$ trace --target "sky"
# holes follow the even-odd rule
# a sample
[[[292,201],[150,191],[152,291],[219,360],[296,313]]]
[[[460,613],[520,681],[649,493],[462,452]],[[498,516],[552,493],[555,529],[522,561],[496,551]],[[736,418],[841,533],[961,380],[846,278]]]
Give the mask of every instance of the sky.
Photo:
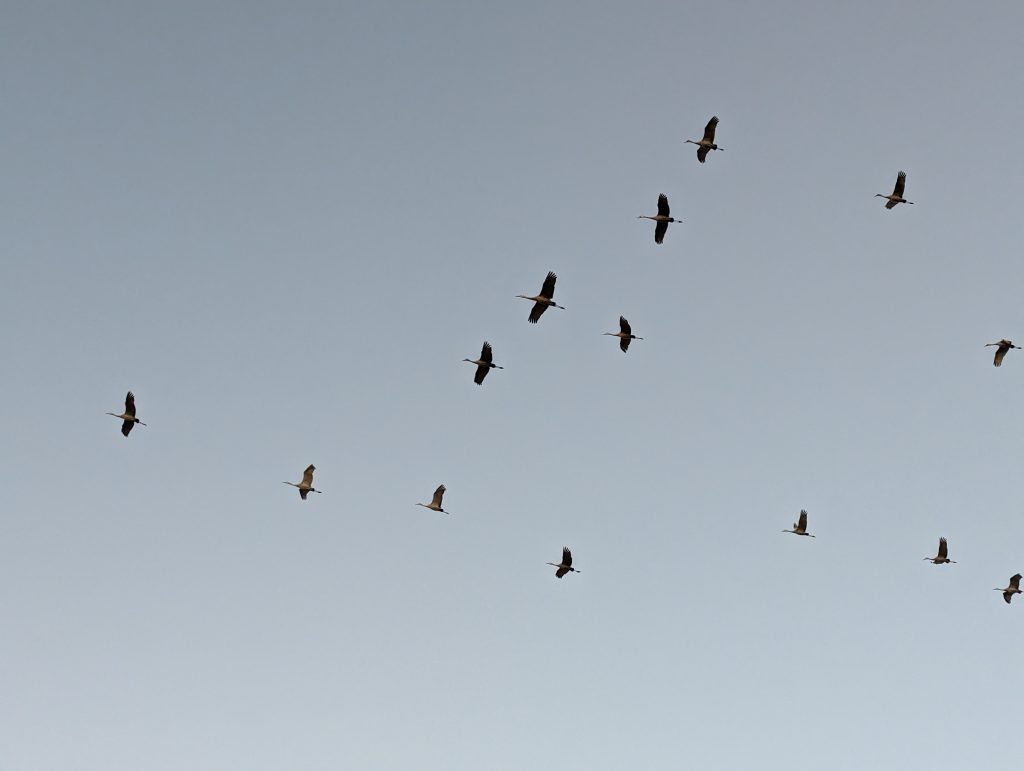
[[[985,342],[1024,338],[1019,180],[1024,176],[1019,3],[605,2],[588,3],[12,2],[0,13],[0,167],[3,477],[0,517],[0,767],[6,771],[199,771],[295,769],[795,769],[1018,768],[1024,752],[1019,713],[1024,597],[1007,606],[994,591],[1024,567],[1020,456],[1024,352],[1011,351],[997,370]],[[560,309],[528,325],[528,302],[553,269]],[[661,192],[681,219],[656,246],[650,220]],[[714,114],[721,148],[700,165],[691,144]],[[144,422],[125,440],[114,417],[130,388]],[[469,363],[487,339],[499,365],[478,388]],[[643,339],[623,355],[612,337],[621,313]],[[311,462],[322,494],[303,502],[292,487]],[[882,207],[901,168],[913,206]],[[450,516],[417,508],[443,482]],[[806,508],[814,539],[781,534]],[[553,577],[563,544],[581,573]],[[944,535],[956,565],[927,564]]]

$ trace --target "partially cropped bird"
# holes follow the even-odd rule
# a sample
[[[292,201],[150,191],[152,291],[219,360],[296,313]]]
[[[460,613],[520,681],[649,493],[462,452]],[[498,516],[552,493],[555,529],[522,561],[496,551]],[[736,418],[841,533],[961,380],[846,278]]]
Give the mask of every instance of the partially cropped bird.
[[[993,343],[987,344],[983,347],[997,346],[993,362],[994,366],[1000,367],[1007,352],[1011,349],[1020,349],[1021,347],[1013,344],[1010,340],[1004,339]]]
[[[781,532],[788,532],[803,536],[815,537],[815,536],[807,532],[807,512],[801,509],[798,522],[793,524],[793,528],[791,529],[784,530]]]
[[[442,502],[446,487],[442,483],[434,492],[431,502],[427,504],[417,502],[416,505],[422,506],[437,512],[449,514],[450,512],[445,511],[442,507]]]
[[[563,547],[563,554],[561,563],[545,563],[557,568],[555,575],[557,578],[561,578],[569,572],[581,572],[572,566],[572,555],[570,549],[567,547]]]
[[[105,413],[123,420],[121,431],[124,437],[128,436],[135,424],[146,425],[136,417],[136,407],[133,393],[129,391],[126,396],[125,403],[125,409],[122,414],[118,414],[110,412]]]
[[[666,194],[659,194],[658,203],[658,214],[654,216],[644,215],[638,215],[638,218],[644,218],[652,220],[656,222],[655,235],[655,244],[662,244],[666,233],[668,223],[681,222],[681,221],[670,216],[670,209],[668,200]]]
[[[914,204],[903,197],[906,179],[906,173],[902,170],[898,172],[897,180],[894,187],[893,193],[889,195],[881,194],[876,194],[875,197],[882,197],[888,200],[885,205],[885,208],[890,209],[894,208],[898,203]]]
[[[629,324],[625,317],[620,316],[619,322],[620,330],[618,333],[603,333],[603,335],[610,336],[617,336],[620,340],[620,349],[626,353],[632,339],[642,340],[644,338],[633,335]]]
[[[516,297],[530,300],[535,303],[528,318],[529,323],[536,324],[549,306],[561,309],[565,309],[564,307],[557,304],[553,301],[553,296],[557,277],[555,273],[549,271],[543,283],[541,291],[538,295],[534,296],[517,295]]]
[[[951,563],[956,564],[956,561],[950,560],[947,555],[947,541],[945,537],[940,537],[939,541],[938,552],[936,556],[923,558],[925,560],[933,562],[935,564],[942,564]]]
[[[484,341],[480,357],[478,360],[463,359],[463,361],[468,362],[477,366],[474,378],[474,382],[481,386],[490,368],[496,368],[503,369],[503,367],[498,365],[493,364],[493,353],[492,348],[489,342]]]
[[[1007,604],[1011,603],[1013,595],[1022,593],[1019,585],[1022,577],[1020,573],[1014,575],[1010,578],[1008,587],[1004,589],[997,588],[993,590],[1002,592],[1003,599]]]
[[[712,116],[705,128],[703,137],[700,141],[690,140],[691,139],[683,140],[687,143],[692,143],[698,146],[697,157],[700,163],[704,163],[709,150],[724,150],[715,143],[715,132],[719,120],[717,116]]]
[[[311,463],[304,471],[302,479],[300,483],[283,482],[286,484],[298,488],[302,500],[306,500],[309,492],[321,493],[323,492],[312,487],[313,479],[313,473],[316,467]]]

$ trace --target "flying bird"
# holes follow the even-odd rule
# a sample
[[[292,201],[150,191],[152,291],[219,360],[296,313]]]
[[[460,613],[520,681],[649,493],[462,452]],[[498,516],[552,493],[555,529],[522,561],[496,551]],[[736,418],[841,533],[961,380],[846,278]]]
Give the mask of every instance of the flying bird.
[[[442,483],[435,491],[432,499],[429,504],[420,503],[416,503],[416,505],[422,506],[437,512],[449,514],[450,512],[445,511],[442,507],[442,501],[446,488]]]
[[[704,163],[709,150],[718,150],[722,149],[714,142],[715,136],[715,131],[719,120],[717,116],[712,116],[705,128],[703,138],[699,141],[687,139],[685,142],[694,144],[698,146],[697,157],[700,163]]]
[[[1007,352],[1012,348],[1020,349],[1021,347],[1013,344],[1010,340],[1003,339],[997,342],[988,344],[983,347],[997,346],[993,362],[994,366],[1000,367]]]
[[[288,482],[283,483],[298,488],[302,500],[306,500],[309,492],[321,493],[323,492],[312,487],[313,479],[313,473],[316,467],[311,463],[305,470],[303,474],[302,480],[299,484]]]
[[[105,413],[123,420],[121,431],[124,437],[128,436],[135,424],[146,425],[136,417],[136,407],[133,393],[129,391],[126,396],[125,403],[125,411],[121,414],[116,414],[111,412]]]
[[[642,215],[638,215],[638,218],[644,218],[652,220],[656,222],[655,235],[655,244],[661,244],[667,231],[668,223],[681,222],[681,220],[673,218],[670,216],[670,210],[668,200],[666,195],[661,193],[658,199],[658,213],[656,216]]]
[[[561,309],[565,309],[564,307],[557,304],[553,301],[553,296],[557,277],[555,273],[549,271],[546,277],[539,295],[533,296],[517,295],[516,297],[533,301],[535,303],[531,311],[528,319],[530,323],[536,324],[549,306]]]
[[[925,560],[933,562],[935,564],[940,564],[951,563],[956,564],[956,561],[950,560],[947,555],[947,541],[945,537],[940,537],[939,542],[938,552],[936,556],[923,558]]]
[[[474,381],[478,386],[482,384],[490,368],[496,368],[503,369],[502,366],[496,365],[492,363],[493,355],[492,347],[489,342],[484,341],[480,357],[478,360],[463,359],[463,361],[477,365],[477,369],[474,377]]]
[[[781,532],[788,532],[803,536],[815,537],[815,536],[807,532],[807,512],[801,509],[798,522],[793,524],[793,529],[784,530]]]
[[[633,335],[629,324],[625,317],[620,316],[619,322],[620,330],[618,333],[603,333],[603,335],[619,337],[620,341],[619,345],[623,353],[627,352],[630,342],[634,339],[641,340],[644,338]]]
[[[1014,594],[1020,594],[1021,590],[1019,587],[1020,581],[1022,577],[1020,573],[1014,575],[1010,578],[1008,587],[1004,589],[996,588],[995,591],[1001,591],[1004,601],[1008,604],[1010,604]]]
[[[545,563],[557,568],[555,575],[560,579],[569,572],[581,572],[572,566],[572,555],[570,549],[567,547],[563,547],[562,563]]]
[[[906,173],[901,170],[898,174],[892,195],[876,194],[875,197],[882,197],[888,200],[884,208],[891,209],[900,203],[913,204],[913,202],[908,201],[903,197],[906,179]]]

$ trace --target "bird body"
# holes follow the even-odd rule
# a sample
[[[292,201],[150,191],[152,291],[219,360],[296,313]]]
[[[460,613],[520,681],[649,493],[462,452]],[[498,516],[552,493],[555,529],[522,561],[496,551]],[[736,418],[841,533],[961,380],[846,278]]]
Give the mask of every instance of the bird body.
[[[654,216],[644,215],[638,215],[638,218],[644,218],[652,220],[656,222],[655,233],[655,244],[662,244],[667,230],[668,223],[681,222],[681,221],[670,216],[670,209],[668,200],[666,195],[661,193],[658,199],[658,214]]]
[[[437,512],[449,514],[450,512],[445,511],[442,507],[443,496],[446,490],[445,485],[441,484],[434,492],[431,502],[427,504],[417,502],[416,504]]]
[[[122,420],[123,422],[121,430],[123,436],[127,438],[135,424],[146,425],[136,417],[136,407],[133,393],[129,391],[126,396],[125,403],[125,409],[122,414],[118,414],[110,412],[106,413]]]
[[[484,341],[480,357],[478,360],[463,359],[464,362],[468,362],[477,366],[474,378],[474,382],[481,386],[490,368],[496,368],[503,369],[503,367],[498,365],[493,364],[493,353],[492,348],[488,341]]]
[[[934,557],[927,557],[923,559],[937,564],[956,563],[948,558],[948,549],[946,537],[940,537],[939,541],[938,554]]]
[[[875,197],[884,197],[887,201],[884,208],[891,209],[900,203],[914,204],[903,197],[906,179],[906,173],[902,170],[898,172],[897,180],[894,187],[893,193],[889,195],[881,194],[876,194]]]
[[[572,555],[570,549],[567,547],[563,547],[563,553],[562,560],[559,564],[553,563],[545,563],[557,568],[555,573],[556,577],[560,579],[569,572],[581,572],[572,566]]]
[[[705,128],[704,134],[701,140],[697,141],[688,139],[683,141],[698,145],[697,155],[698,161],[703,164],[709,151],[722,149],[715,142],[715,131],[719,120],[717,116],[712,116]]]
[[[803,536],[815,537],[815,536],[807,532],[807,512],[801,509],[798,522],[793,524],[793,528],[791,529],[784,530],[781,532],[788,532]]]
[[[312,487],[313,479],[313,473],[316,467],[311,463],[304,471],[302,479],[300,483],[283,482],[286,484],[298,488],[302,500],[306,500],[309,492],[321,493],[323,492]]]
[[[1021,347],[1013,344],[1012,341],[1005,339],[1001,339],[1000,341],[993,343],[987,344],[983,347],[997,346],[993,363],[995,367],[1000,367],[1005,356],[1008,351],[1013,348],[1020,349]]]
[[[624,354],[627,351],[632,339],[642,340],[644,338],[633,335],[629,324],[625,317],[620,316],[619,323],[620,331],[616,333],[603,333],[603,335],[610,336],[617,336],[620,340],[620,348]]]
[[[1012,576],[1009,581],[1009,585],[1005,589],[997,588],[994,590],[1002,592],[1003,599],[1008,604],[1010,604],[1014,594],[1018,594],[1022,593],[1020,587],[1020,581],[1022,577],[1020,573],[1019,573]]]
[[[516,297],[533,301],[535,303],[527,320],[532,324],[536,324],[549,306],[561,309],[565,309],[564,307],[557,304],[553,301],[553,297],[557,275],[553,272],[549,271],[539,294],[535,296],[516,295]]]

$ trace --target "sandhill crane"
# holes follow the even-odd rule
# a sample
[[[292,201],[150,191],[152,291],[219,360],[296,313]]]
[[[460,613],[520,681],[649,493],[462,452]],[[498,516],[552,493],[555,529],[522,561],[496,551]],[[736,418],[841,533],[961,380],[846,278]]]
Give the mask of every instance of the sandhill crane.
[[[704,163],[709,150],[718,150],[723,149],[714,143],[715,135],[715,131],[719,120],[717,116],[712,116],[705,128],[703,137],[700,141],[688,140],[683,140],[687,143],[692,143],[698,146],[697,157],[700,163]]]
[[[995,588],[994,590],[1002,592],[1004,601],[1008,604],[1011,603],[1012,595],[1022,593],[1019,587],[1020,581],[1022,577],[1020,573],[1019,573],[1012,576],[1009,581],[1009,585],[1005,589]]]
[[[933,562],[935,564],[940,564],[951,563],[956,564],[956,561],[950,560],[947,555],[947,541],[945,537],[940,537],[939,542],[938,552],[936,556],[923,558],[925,560]]]
[[[803,536],[815,537],[815,536],[807,532],[807,512],[801,509],[798,522],[793,524],[793,529],[784,530],[781,532],[788,532]]]
[[[882,197],[888,200],[884,208],[891,209],[900,203],[913,204],[913,202],[908,201],[903,197],[906,179],[906,173],[901,170],[898,174],[892,195],[876,194],[875,197]]]
[[[994,366],[999,367],[1001,366],[1003,359],[1008,351],[1013,348],[1020,349],[1021,347],[1013,344],[1010,340],[1003,339],[998,342],[987,344],[983,347],[997,346],[993,362]]]
[[[302,479],[300,483],[283,482],[299,489],[300,496],[302,500],[306,500],[309,492],[322,493],[322,491],[312,488],[313,478],[313,473],[316,467],[311,463],[304,471]]]
[[[445,485],[441,484],[435,491],[431,502],[427,504],[417,502],[416,505],[422,506],[437,512],[449,514],[450,512],[445,511],[442,507],[442,500],[446,489]]]
[[[555,273],[549,271],[546,277],[539,295],[533,296],[517,295],[516,297],[533,301],[535,304],[532,308],[528,319],[530,323],[536,324],[545,311],[549,306],[561,309],[565,309],[564,307],[557,304],[553,301],[553,296],[557,277]]]
[[[617,333],[603,333],[603,335],[612,336],[617,336],[620,340],[620,349],[626,353],[632,339],[642,340],[644,338],[636,336],[631,333],[631,328],[626,318],[621,315],[619,321],[620,331]]]
[[[662,244],[667,228],[668,223],[681,222],[681,220],[670,217],[670,210],[668,200],[666,195],[661,193],[658,199],[658,214],[654,216],[642,215],[638,215],[638,218],[644,218],[652,220],[656,222],[655,235],[655,244]]]
[[[492,363],[493,355],[492,347],[486,340],[483,345],[479,360],[462,359],[464,361],[478,366],[474,377],[474,381],[478,386],[482,384],[490,368],[496,368],[503,369],[502,366],[496,365]]]
[[[129,391],[126,396],[125,403],[125,411],[121,414],[117,414],[110,412],[105,413],[123,420],[121,431],[124,437],[127,437],[135,424],[146,425],[136,417],[136,407],[133,393]]]
[[[570,549],[567,547],[563,547],[562,563],[545,563],[557,568],[555,575],[560,579],[569,572],[581,572],[572,566],[572,555]]]

